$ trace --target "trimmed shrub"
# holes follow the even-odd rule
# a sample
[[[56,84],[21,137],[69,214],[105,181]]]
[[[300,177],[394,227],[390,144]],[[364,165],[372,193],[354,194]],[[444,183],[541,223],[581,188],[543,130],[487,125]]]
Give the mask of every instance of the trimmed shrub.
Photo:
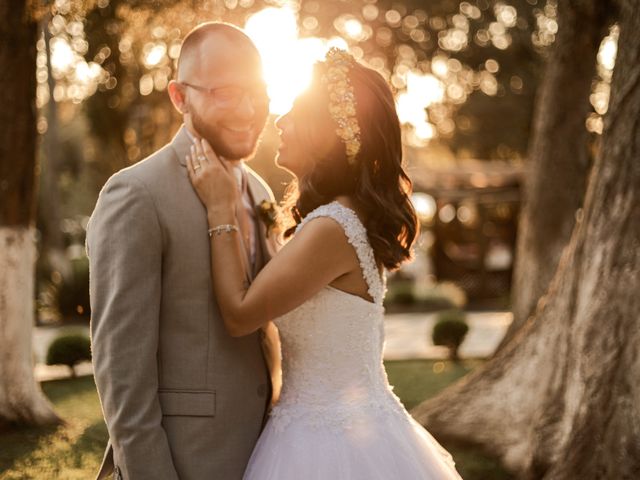
[[[413,281],[403,279],[401,280],[395,280],[389,283],[388,290],[385,300],[388,304],[391,304],[407,306],[415,303],[415,299]]]
[[[55,339],[49,347],[46,360],[47,365],[55,365],[59,364],[66,365],[70,368],[72,377],[75,376],[74,366],[83,361],[91,361],[91,348],[90,339],[83,335],[75,334],[73,335],[63,335]]]
[[[449,310],[439,314],[438,319],[434,327],[432,334],[433,343],[436,345],[446,346],[449,350],[449,357],[451,360],[458,361],[458,351],[468,331],[469,327],[465,320],[465,313],[459,310]]]

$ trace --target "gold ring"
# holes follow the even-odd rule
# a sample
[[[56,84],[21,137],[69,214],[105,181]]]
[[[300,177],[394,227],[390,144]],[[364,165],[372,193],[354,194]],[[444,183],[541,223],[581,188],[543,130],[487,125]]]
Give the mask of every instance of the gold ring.
[[[195,165],[193,168],[194,172],[203,167],[200,166],[202,165]]]

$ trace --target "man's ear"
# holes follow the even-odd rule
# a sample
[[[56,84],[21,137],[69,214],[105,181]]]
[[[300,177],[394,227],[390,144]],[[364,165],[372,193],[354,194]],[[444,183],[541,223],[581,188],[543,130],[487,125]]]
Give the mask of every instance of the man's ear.
[[[171,80],[168,85],[168,93],[172,103],[178,112],[183,115],[189,112],[188,105],[185,99],[185,90],[183,86],[175,80]]]

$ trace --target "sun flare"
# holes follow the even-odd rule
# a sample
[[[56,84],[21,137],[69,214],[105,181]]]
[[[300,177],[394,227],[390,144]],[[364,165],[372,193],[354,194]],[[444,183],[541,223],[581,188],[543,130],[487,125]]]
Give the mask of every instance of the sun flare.
[[[271,113],[278,114],[286,113],[291,107],[295,98],[308,86],[311,79],[312,67],[315,62],[322,59],[330,46],[336,46],[347,47],[343,39],[335,38],[328,40],[314,37],[300,38],[297,23],[296,13],[290,8],[286,7],[279,8],[273,7],[268,7],[252,15],[245,24],[245,31],[257,46],[262,57],[264,73],[268,88],[269,95],[271,99],[270,108]]]

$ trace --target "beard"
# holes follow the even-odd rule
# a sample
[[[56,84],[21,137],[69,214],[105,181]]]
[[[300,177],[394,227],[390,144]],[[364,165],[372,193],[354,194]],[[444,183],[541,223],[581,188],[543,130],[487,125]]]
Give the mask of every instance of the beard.
[[[192,109],[190,113],[193,127],[201,137],[208,141],[216,155],[220,156],[228,160],[240,160],[254,155],[257,149],[261,135],[260,133],[256,133],[255,139],[250,148],[239,145],[233,145],[223,139],[221,129],[214,124],[205,121]]]

